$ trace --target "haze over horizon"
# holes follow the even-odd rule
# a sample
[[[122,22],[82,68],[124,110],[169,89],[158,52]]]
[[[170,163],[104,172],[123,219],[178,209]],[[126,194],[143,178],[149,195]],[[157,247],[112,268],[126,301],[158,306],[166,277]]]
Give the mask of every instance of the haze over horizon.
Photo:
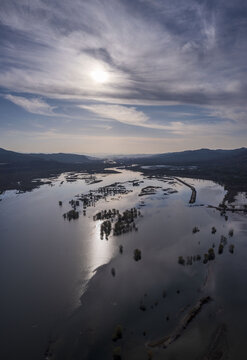
[[[122,154],[160,153],[202,148],[219,149],[247,147],[246,97],[247,93],[246,69],[247,53],[247,3],[240,0],[233,2],[229,0],[224,1],[176,0],[172,2],[157,0],[121,0],[61,1],[33,0],[11,1],[3,0],[1,4],[0,25],[1,34],[0,43],[0,102],[1,108],[0,137],[0,147],[23,152],[61,152],[95,154],[105,153]]]
[[[80,152],[75,152],[73,153],[69,151],[62,152],[60,151],[51,152],[47,151],[42,152],[36,151],[36,152],[14,151],[13,149],[7,148],[1,148],[0,146],[0,151],[6,152],[14,152],[18,154],[24,154],[28,155],[31,154],[33,155],[38,154],[36,155],[43,154],[52,154],[57,155],[55,154],[76,155],[84,155],[90,157],[97,157],[102,159],[111,157],[118,158],[130,156],[131,157],[148,157],[154,155],[177,154],[188,153],[192,153],[204,151],[230,151],[228,152],[245,149],[247,150],[247,148],[245,147],[230,149],[215,148],[215,149],[206,148],[188,149],[183,149],[179,151],[169,151],[157,153],[158,152],[153,152],[147,153],[149,152],[141,153],[116,153],[112,153],[96,152],[92,153]]]

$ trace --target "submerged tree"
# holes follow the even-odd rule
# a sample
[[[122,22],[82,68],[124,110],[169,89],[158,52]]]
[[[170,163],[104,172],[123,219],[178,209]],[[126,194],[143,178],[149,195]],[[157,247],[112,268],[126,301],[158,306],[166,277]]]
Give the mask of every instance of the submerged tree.
[[[122,327],[121,325],[117,325],[112,335],[112,339],[114,342],[122,338],[123,334],[122,334],[123,332]]]
[[[79,212],[73,209],[67,212],[68,213],[63,214],[63,217],[69,219],[67,220],[71,221],[71,219],[78,219],[79,217]]]
[[[220,242],[223,244],[224,247],[227,243],[227,238],[223,235],[222,234]]]
[[[112,276],[115,277],[116,273],[115,268],[112,268],[111,271]]]
[[[196,226],[192,229],[192,233],[196,233],[200,231],[198,227]]]
[[[185,261],[183,257],[184,256],[179,256],[178,259],[178,263],[182,265],[185,265]]]
[[[217,230],[216,229],[213,225],[211,232],[213,234],[215,234]]]
[[[205,264],[208,262],[209,258],[209,256],[207,252],[205,255],[204,253],[204,257],[203,262]]]
[[[141,260],[141,250],[137,249],[135,249],[134,252],[134,260],[137,261]]]
[[[140,310],[142,311],[146,311],[146,307],[142,302],[139,307]]]
[[[192,256],[187,256],[187,265],[192,265],[192,263],[193,259]]]
[[[234,231],[235,230],[231,229],[229,231],[229,236],[232,237],[234,233]]]
[[[215,255],[213,247],[212,249],[211,247],[208,251],[208,260],[214,260],[215,259]]]
[[[218,253],[221,254],[222,254],[224,249],[224,246],[221,242],[218,249]]]
[[[122,359],[121,352],[121,348],[119,347],[115,347],[113,350],[113,360],[120,360]]]
[[[106,220],[102,222],[100,230],[101,234],[101,236],[102,240],[105,234],[106,240],[108,240],[108,238],[111,232],[112,227],[111,222],[112,221]]]
[[[163,298],[166,298],[167,294],[166,290],[163,290],[162,295]]]

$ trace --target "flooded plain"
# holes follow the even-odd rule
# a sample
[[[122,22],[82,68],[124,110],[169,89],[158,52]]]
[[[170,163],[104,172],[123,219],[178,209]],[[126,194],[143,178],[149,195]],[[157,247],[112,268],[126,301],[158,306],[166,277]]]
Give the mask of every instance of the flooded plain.
[[[79,175],[63,174],[57,179],[29,193],[17,194],[13,191],[1,195],[0,208],[0,224],[1,236],[0,247],[1,321],[0,325],[2,342],[0,350],[1,359],[12,360],[19,358],[32,359],[103,359],[214,359],[245,359],[245,335],[247,327],[246,305],[247,301],[247,236],[246,213],[219,208],[225,196],[223,187],[210,181],[187,179],[181,179],[196,189],[196,201],[190,205],[191,188],[171,177],[155,178],[145,178],[139,173],[122,169],[116,174]],[[247,203],[245,194],[239,194],[235,205],[242,207]],[[78,213],[78,218],[69,220],[63,215],[72,210]],[[106,221],[104,228],[111,228],[110,233],[102,238],[102,224]],[[121,214],[121,233],[113,232]],[[199,308],[197,303],[206,297],[211,299]],[[97,220],[94,216],[100,212],[106,215]],[[140,252],[140,258],[134,259],[136,249]],[[131,210],[138,215],[130,220]],[[127,217],[122,214],[129,209]],[[113,208],[118,215],[113,215]]]

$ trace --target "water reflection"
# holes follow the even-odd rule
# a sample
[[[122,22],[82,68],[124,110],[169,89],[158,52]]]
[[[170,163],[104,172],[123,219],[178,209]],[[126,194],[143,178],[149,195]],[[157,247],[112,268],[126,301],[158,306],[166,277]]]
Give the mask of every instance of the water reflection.
[[[94,224],[90,239],[91,245],[90,243],[89,260],[89,264],[90,262],[89,268],[93,271],[100,266],[109,262],[109,261],[112,257],[114,253],[115,248],[113,244],[113,240],[110,236],[108,240],[102,239],[104,240],[101,240],[100,235],[100,227],[102,222],[100,221],[96,221],[98,222],[94,222]]]
[[[143,347],[143,331],[145,330],[151,339],[170,331],[176,324],[178,315],[184,306],[194,302],[198,297],[198,291],[209,291],[232,315],[229,321],[233,322],[234,315],[241,320],[241,312],[247,300],[247,294],[244,288],[244,279],[247,273],[246,262],[246,222],[244,216],[236,213],[230,214],[227,221],[214,209],[188,205],[191,189],[181,184],[172,184],[154,179],[143,179],[139,173],[123,170],[121,174],[97,175],[103,181],[98,184],[87,184],[83,179],[72,182],[66,182],[66,177],[62,175],[53,187],[46,185],[29,193],[16,195],[13,191],[4,194],[0,203],[1,216],[0,221],[1,236],[0,249],[2,303],[0,328],[5,345],[0,349],[1,358],[7,360],[21,358],[33,360],[43,359],[43,351],[54,325],[61,322],[78,306],[80,297],[85,290],[97,267],[110,262],[116,269],[116,278],[111,277],[109,269],[99,277],[95,276],[93,280],[95,288],[104,290],[100,299],[91,298],[85,292],[88,315],[92,310],[88,323],[93,324],[95,329],[106,337],[103,346],[97,336],[93,339],[96,353],[92,359],[103,359],[102,353],[97,353],[97,348],[105,349],[105,356],[111,358],[111,341],[106,340],[110,337],[105,328],[111,333],[116,323],[123,322],[126,327],[126,335],[128,359],[137,359],[136,355],[133,351],[133,334],[134,334],[136,350]],[[115,208],[121,211],[140,205],[143,218],[138,219],[138,232],[125,234],[118,237],[110,236],[108,241],[100,239],[100,221],[93,221],[93,215],[100,210]],[[100,201],[83,216],[80,205],[80,219],[70,222],[64,221],[62,214],[70,209],[69,201],[77,194],[87,194],[90,190],[117,182],[126,182],[125,187],[133,191],[129,194]],[[232,255],[227,251],[210,264],[208,275],[204,264],[197,263],[190,267],[182,267],[177,263],[178,255],[189,256],[199,254],[203,255],[211,247],[213,242],[217,243],[222,235],[228,236],[230,228],[234,229],[233,241],[235,245],[235,251]],[[197,188],[197,201],[195,205],[207,204],[218,205],[225,195],[225,191],[221,186],[209,181],[184,179]],[[205,327],[195,322],[201,333],[194,328],[186,333],[179,346],[186,352],[189,341],[198,340],[195,351],[205,346],[211,332],[210,324]],[[139,197],[141,189],[147,186],[161,186],[156,195]],[[133,252],[136,247],[142,250],[142,260],[137,263],[133,259]],[[164,195],[163,188],[173,187],[179,192],[169,195]],[[148,309],[144,314],[139,309],[140,301],[144,301]],[[172,347],[166,354],[168,359],[177,358]],[[139,186],[133,186],[131,181],[136,179],[145,181]],[[201,320],[207,324],[209,313],[206,311]],[[228,285],[234,289],[228,301]],[[193,235],[192,230],[197,225],[201,231]],[[167,299],[161,299],[164,288],[167,292]],[[216,235],[211,234],[212,225],[217,228]],[[18,327],[16,332],[11,325],[16,323],[18,318]],[[121,256],[118,250],[121,243],[124,250]],[[164,359],[164,353],[157,354],[157,359]],[[243,300],[239,305],[237,298],[240,293]],[[58,206],[58,200],[63,201],[63,207]],[[232,309],[231,302],[236,304],[236,309]],[[9,338],[14,346],[9,348]],[[104,307],[102,312],[102,297],[104,301]],[[206,278],[206,287],[202,287]],[[238,329],[236,323],[232,329]],[[239,279],[239,273],[244,275]],[[35,330],[31,325],[36,324]],[[169,315],[170,321],[165,319]]]

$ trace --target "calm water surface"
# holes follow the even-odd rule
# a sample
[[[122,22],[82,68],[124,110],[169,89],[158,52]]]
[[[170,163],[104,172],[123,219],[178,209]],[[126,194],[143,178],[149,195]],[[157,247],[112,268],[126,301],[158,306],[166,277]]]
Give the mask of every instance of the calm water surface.
[[[0,248],[1,320],[0,324],[1,338],[0,357],[7,360],[26,359],[43,359],[47,343],[55,338],[62,328],[71,326],[68,318],[77,310],[85,326],[79,331],[84,334],[82,344],[76,351],[79,359],[108,359],[112,357],[111,335],[116,324],[122,324],[125,329],[125,340],[121,344],[123,353],[128,360],[143,358],[146,354],[145,343],[170,333],[179,321],[182,308],[193,305],[203,294],[208,294],[214,299],[193,322],[180,339],[165,350],[154,350],[155,359],[180,359],[182,354],[184,359],[191,358],[191,346],[196,354],[195,359],[203,355],[217,324],[226,323],[228,328],[229,354],[231,359],[245,359],[242,354],[247,323],[245,306],[247,302],[247,288],[246,283],[247,269],[246,216],[230,212],[227,222],[217,210],[209,209],[204,205],[219,205],[225,193],[222,187],[210,181],[183,179],[197,188],[197,200],[194,207],[187,204],[192,190],[182,184],[143,178],[139,173],[122,170],[120,174],[98,174],[97,178],[104,181],[91,185],[82,180],[60,183],[65,179],[63,174],[52,186],[46,185],[29,193],[19,194],[8,192],[1,196],[0,209]],[[117,208],[120,212],[134,206],[139,207],[143,216],[137,220],[138,232],[125,234],[118,237],[110,236],[109,240],[100,240],[100,222],[93,221],[93,215],[99,210]],[[123,183],[132,193],[101,200],[77,220],[69,222],[63,219],[63,213],[71,209],[69,201],[78,195],[118,181]],[[227,245],[222,255],[216,254],[216,260],[205,265],[199,262],[189,266],[178,265],[178,256],[203,255],[214,243],[218,247],[221,235],[227,236],[228,244],[235,243],[235,254],[230,254]],[[69,358],[71,340],[65,331],[63,346],[57,350],[57,359]],[[163,187],[154,195],[139,197],[140,189],[149,185]],[[142,250],[142,260],[137,263],[133,259],[133,251],[136,247]],[[127,181],[137,179],[145,181],[136,188]],[[170,187],[178,192],[165,196],[163,190]],[[109,264],[93,277],[95,269],[104,264]],[[110,270],[113,266],[116,270],[116,278],[111,277]],[[138,308],[143,302],[148,310],[143,312]],[[199,226],[200,232],[192,234],[193,226]],[[238,204],[246,201],[246,197],[239,195]],[[118,250],[120,243],[125,249],[121,256]],[[216,235],[211,234],[211,226],[217,227]],[[234,236],[229,239],[229,229],[234,229]],[[78,324],[74,324],[71,333],[76,332]],[[164,290],[168,293],[166,298],[161,298]],[[63,207],[58,206],[58,200],[63,201]],[[83,293],[82,306],[79,299]]]

